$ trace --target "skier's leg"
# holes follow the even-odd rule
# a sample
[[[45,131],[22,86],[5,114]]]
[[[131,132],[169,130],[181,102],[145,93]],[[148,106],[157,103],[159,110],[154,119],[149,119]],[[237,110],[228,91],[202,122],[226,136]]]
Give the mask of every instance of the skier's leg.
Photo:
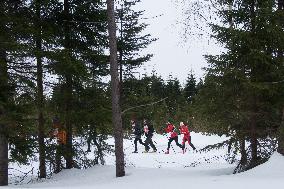
[[[178,143],[178,139],[177,135],[174,139],[177,146],[180,146],[178,147],[183,148],[183,145],[182,145]]]
[[[182,144],[183,148],[185,148],[185,144],[187,140],[188,139],[184,136],[182,140]]]
[[[169,151],[171,143],[173,140],[173,138],[171,138],[168,140],[168,144],[167,151],[166,150],[165,154],[169,154]]]
[[[153,150],[154,151],[155,151],[156,153],[157,149],[154,144],[151,136],[149,143]]]
[[[139,140],[138,140],[140,144],[143,144],[141,145],[145,146],[145,144],[140,137]]]
[[[168,141],[168,145],[167,150],[169,150],[171,142],[173,141],[173,138],[170,138]]]
[[[196,150],[195,146],[190,142],[190,146],[194,149],[192,150]]]
[[[189,145],[194,149],[192,150],[196,150],[195,146],[191,143],[191,136],[189,136],[189,141],[188,139]]]
[[[182,141],[182,145],[183,155],[185,152],[185,144],[187,140],[188,139],[184,136],[182,140],[184,141]]]
[[[149,137],[147,137],[144,143],[145,145],[145,151],[148,152],[149,150],[149,144],[150,140],[149,142]]]
[[[135,147],[135,151],[133,152],[137,152],[137,141],[140,139],[136,138],[135,137],[134,143]]]

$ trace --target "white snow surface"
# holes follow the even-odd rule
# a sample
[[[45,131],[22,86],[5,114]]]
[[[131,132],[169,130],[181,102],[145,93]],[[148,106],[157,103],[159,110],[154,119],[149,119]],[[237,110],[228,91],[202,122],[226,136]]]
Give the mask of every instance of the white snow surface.
[[[132,189],[156,189],[160,188],[167,189],[186,188],[207,189],[238,189],[247,188],[266,189],[283,188],[284,182],[284,157],[275,152],[268,162],[246,172],[238,174],[232,174],[236,165],[227,163],[225,160],[226,148],[204,153],[194,152],[187,143],[187,150],[185,154],[181,153],[181,149],[173,142],[170,150],[170,154],[164,154],[167,144],[167,137],[156,134],[153,138],[159,152],[153,153],[143,153],[144,147],[138,143],[138,154],[131,153],[134,149],[133,140],[124,140],[124,148],[126,164],[126,177],[115,178],[115,158],[113,154],[106,156],[106,165],[97,166],[83,170],[76,169],[64,170],[58,174],[54,174],[51,179],[46,179],[38,181],[33,181],[32,183],[19,185],[10,185],[7,187],[0,187],[1,188],[31,188],[35,189],[47,188],[51,189],[68,188],[78,188],[111,189],[115,188]],[[197,133],[192,133],[192,142],[198,150],[209,144],[214,144],[226,140],[226,137],[212,136],[208,136]],[[107,143],[114,144],[113,138],[109,138]],[[12,166],[17,170],[17,165]],[[26,166],[25,170],[30,170]]]

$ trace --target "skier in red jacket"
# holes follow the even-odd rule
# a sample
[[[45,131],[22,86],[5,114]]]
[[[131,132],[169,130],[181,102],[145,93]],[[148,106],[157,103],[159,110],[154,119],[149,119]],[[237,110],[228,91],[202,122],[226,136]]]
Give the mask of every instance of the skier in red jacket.
[[[165,130],[168,134],[169,135],[168,138],[168,143],[167,152],[166,150],[165,154],[169,154],[169,150],[171,142],[174,141],[175,141],[176,145],[183,149],[183,146],[182,145],[178,143],[178,134],[173,130],[175,130],[175,126],[169,122],[167,124],[167,128],[165,128]]]
[[[195,146],[191,143],[191,138],[189,130],[187,125],[186,125],[182,122],[180,122],[180,126],[179,128],[180,132],[183,137],[182,141],[183,151],[184,154],[185,145],[185,142],[188,141],[189,145],[194,149],[192,150],[196,150]]]

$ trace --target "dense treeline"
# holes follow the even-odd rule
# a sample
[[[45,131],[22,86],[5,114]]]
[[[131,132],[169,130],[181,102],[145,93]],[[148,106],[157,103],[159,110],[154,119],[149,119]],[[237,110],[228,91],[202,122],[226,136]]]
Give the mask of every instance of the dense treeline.
[[[47,165],[51,166],[54,172],[59,172],[62,168],[87,167],[103,161],[103,150],[112,150],[103,142],[107,135],[112,133],[111,120],[111,108],[110,87],[108,82],[104,82],[110,73],[109,55],[108,50],[107,11],[106,2],[99,0],[86,1],[68,0],[61,1],[57,0],[35,0],[29,1],[9,0],[0,2],[0,81],[1,85],[0,112],[0,185],[7,185],[8,157],[8,147],[10,151],[9,162],[28,163],[29,159],[39,153],[39,178],[45,178],[48,174],[46,170]],[[117,6],[124,7],[116,11],[117,19],[120,24],[120,31],[119,45],[121,72],[130,72],[150,59],[150,54],[143,55],[136,53],[155,40],[150,35],[141,33],[148,26],[139,19],[143,15],[143,11],[135,11],[131,8],[140,0],[134,0],[123,5],[119,1]],[[95,154],[95,160],[87,160],[77,141],[73,139],[77,136],[84,136],[89,144],[93,143],[96,147]],[[53,142],[55,128],[63,131],[66,138],[66,144],[58,145]],[[61,164],[61,155],[65,158],[66,165]]]

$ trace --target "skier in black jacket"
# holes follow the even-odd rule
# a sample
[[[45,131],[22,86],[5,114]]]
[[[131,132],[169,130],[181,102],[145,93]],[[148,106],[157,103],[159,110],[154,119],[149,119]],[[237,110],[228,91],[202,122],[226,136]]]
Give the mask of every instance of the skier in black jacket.
[[[141,136],[143,133],[143,132],[140,126],[133,120],[131,120],[132,130],[132,131],[135,136],[134,144],[135,146],[135,151],[132,153],[138,153],[137,148],[137,143],[139,140],[139,143],[145,146],[145,143],[142,142]]]
[[[143,121],[144,128],[144,132],[146,137],[145,143],[144,141],[145,145],[145,152],[148,152],[150,148],[149,145],[152,147],[153,151],[154,153],[155,151],[156,153],[157,149],[153,143],[152,139],[154,131],[154,129],[152,125],[148,122],[147,121],[145,118]]]

